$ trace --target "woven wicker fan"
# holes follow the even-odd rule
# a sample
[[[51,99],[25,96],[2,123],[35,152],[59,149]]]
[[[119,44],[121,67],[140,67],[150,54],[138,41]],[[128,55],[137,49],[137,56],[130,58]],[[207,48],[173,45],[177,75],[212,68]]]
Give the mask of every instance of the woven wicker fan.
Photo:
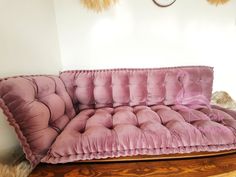
[[[222,4],[224,4],[228,2],[230,0],[207,0],[209,3],[217,5]]]
[[[112,5],[116,3],[119,0],[81,0],[82,4],[89,9],[99,12],[108,8]]]

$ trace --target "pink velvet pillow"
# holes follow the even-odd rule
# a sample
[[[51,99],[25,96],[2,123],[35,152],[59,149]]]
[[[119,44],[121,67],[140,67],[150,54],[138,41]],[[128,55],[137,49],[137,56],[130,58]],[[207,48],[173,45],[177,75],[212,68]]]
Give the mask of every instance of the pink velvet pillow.
[[[180,104],[188,105],[195,104],[209,104],[211,96],[213,79],[213,68],[205,66],[188,66],[186,67],[154,68],[152,69],[122,69],[100,70],[84,70],[66,71],[61,73],[60,77],[66,85],[67,90],[75,105],[81,110],[89,108],[99,108],[107,106],[111,106],[114,107],[127,105],[131,106],[144,105],[152,106],[150,105],[163,104],[167,105]]]
[[[23,77],[19,77],[2,79],[0,82],[0,107],[2,108],[10,123],[14,127],[27,158],[33,166],[37,165],[41,159],[47,152],[49,148],[55,139],[61,132],[69,121],[76,115],[70,98],[65,89],[63,82],[57,76],[35,76]]]

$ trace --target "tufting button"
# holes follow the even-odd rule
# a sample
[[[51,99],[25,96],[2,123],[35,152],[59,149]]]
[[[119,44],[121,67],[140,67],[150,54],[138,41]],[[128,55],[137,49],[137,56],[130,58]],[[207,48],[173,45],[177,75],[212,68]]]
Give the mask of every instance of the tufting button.
[[[182,77],[180,76],[176,79],[180,82],[182,82]]]
[[[79,132],[79,133],[83,134],[85,131],[85,129],[81,129]]]

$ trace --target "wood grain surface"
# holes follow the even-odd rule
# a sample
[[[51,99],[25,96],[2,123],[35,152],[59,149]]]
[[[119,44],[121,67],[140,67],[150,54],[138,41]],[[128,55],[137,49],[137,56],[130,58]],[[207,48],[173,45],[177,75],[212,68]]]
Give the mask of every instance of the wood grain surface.
[[[229,174],[236,169],[236,153],[227,154],[214,156],[210,157],[200,157],[180,159],[168,159],[141,161],[106,162],[100,163],[96,162],[84,163],[73,163],[50,165],[52,164],[40,164],[32,173],[29,177],[112,177],[118,177],[122,176],[129,177],[138,177],[142,176],[149,177],[157,176],[164,177],[168,176],[193,177],[200,177],[216,175]]]

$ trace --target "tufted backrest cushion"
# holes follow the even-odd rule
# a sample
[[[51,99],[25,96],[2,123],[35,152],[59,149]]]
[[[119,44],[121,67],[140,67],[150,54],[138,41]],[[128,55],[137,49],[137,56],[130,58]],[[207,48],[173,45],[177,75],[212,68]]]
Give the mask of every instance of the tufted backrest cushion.
[[[27,158],[34,166],[39,163],[40,159],[44,156],[55,139],[60,133],[71,119],[76,115],[70,98],[62,81],[57,76],[35,76],[23,77],[19,77],[2,79],[0,82],[0,107],[2,108],[10,123],[15,129]]]
[[[211,97],[213,78],[213,68],[205,66],[190,66],[186,67],[159,68],[153,69],[124,69],[102,70],[87,70],[65,71],[60,74],[60,77],[65,84],[68,92],[73,101],[74,105],[80,110],[88,108],[98,108],[108,106],[115,107],[123,105],[135,106],[140,105],[152,105],[163,104],[167,105],[182,104],[186,105],[197,104],[208,104]]]

